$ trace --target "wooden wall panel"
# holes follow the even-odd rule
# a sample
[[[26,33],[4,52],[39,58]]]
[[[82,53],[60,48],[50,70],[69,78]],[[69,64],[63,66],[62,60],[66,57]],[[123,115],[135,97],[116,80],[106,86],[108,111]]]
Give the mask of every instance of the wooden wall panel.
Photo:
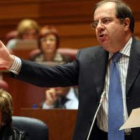
[[[74,48],[72,49],[76,48],[80,48],[79,49],[88,47],[98,45],[98,43],[96,39],[97,38],[89,37],[86,37],[82,38],[74,38],[64,39],[66,38],[62,39],[61,43],[62,41],[61,46],[63,48]]]
[[[84,24],[78,23],[80,24],[76,24],[70,25],[72,24],[60,25],[56,25],[57,30],[58,28],[59,33],[61,36],[61,37],[76,36],[93,36],[94,35],[95,37],[95,34],[94,30],[91,29],[90,23],[86,23]]]
[[[75,48],[83,48],[81,47],[92,45],[91,42],[86,44],[84,41],[87,40],[87,41],[91,40],[91,36],[93,31],[89,29],[91,28],[85,30],[85,26],[87,29],[92,21],[92,15],[93,7],[98,0],[45,0],[11,0],[13,1],[6,0],[2,0],[4,1],[0,1],[0,31],[1,29],[0,35],[0,39],[4,40],[5,34],[11,30],[15,30],[18,23],[21,19],[26,18],[32,18],[36,20],[41,26],[47,24],[52,24],[58,27],[62,40],[62,45],[60,46],[64,47],[68,45],[63,44],[63,42],[72,42],[72,44],[67,44],[72,47],[74,42],[75,44],[75,41],[70,41],[73,39],[78,41],[80,40],[81,44],[85,44],[85,45],[82,46],[80,45]],[[136,30],[136,36],[140,36],[139,22],[140,20],[140,11],[139,9],[140,1],[133,0],[125,0],[131,7],[133,11],[136,21]],[[93,36],[93,41],[94,39],[95,40],[95,36]],[[94,41],[93,45],[98,43],[94,43],[96,41]],[[82,33],[85,32],[84,34]]]
[[[41,3],[41,17],[44,18],[48,19],[49,22],[50,18],[50,14],[51,16],[51,17],[54,23],[58,24],[59,23],[64,24],[68,23],[87,22],[92,21],[92,16],[93,6],[95,2],[95,1],[88,0],[86,1],[83,0],[79,2],[80,1],[72,1],[68,0],[70,1],[61,1],[58,3],[59,2],[45,3]]]
[[[4,19],[2,20],[6,19],[10,20],[14,19],[18,19],[23,18],[30,17],[32,18],[39,17],[39,10],[38,12],[39,8],[39,5],[33,4],[27,4],[29,5],[24,4],[22,5],[15,5],[11,6],[11,5],[6,6],[6,7],[8,10],[7,9],[5,13],[5,6],[1,7],[0,10],[0,14],[2,15],[0,19]]]
[[[60,46],[63,48],[82,48],[90,46],[96,45],[98,44],[96,38],[94,30],[92,30],[89,23],[85,24],[81,24],[67,25],[56,25],[57,30],[58,29],[60,36],[61,41]]]

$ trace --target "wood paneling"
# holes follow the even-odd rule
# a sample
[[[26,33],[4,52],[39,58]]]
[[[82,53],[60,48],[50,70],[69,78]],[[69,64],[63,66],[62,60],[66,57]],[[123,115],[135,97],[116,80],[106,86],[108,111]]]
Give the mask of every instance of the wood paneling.
[[[39,8],[39,5],[35,4],[27,4],[29,5],[25,4],[21,5],[23,4],[19,5],[14,5],[10,6],[12,5],[7,5],[6,8],[9,10],[5,11],[5,7],[6,6],[1,7],[0,12],[1,16],[2,15],[0,19],[3,20],[7,19],[10,20],[24,18],[28,17],[32,18],[39,17],[39,10],[38,12]],[[21,16],[22,14],[22,18]]]
[[[100,0],[44,0],[11,0],[13,1],[6,0],[2,0],[4,1],[0,1],[0,30],[1,30],[0,34],[0,38],[4,41],[5,34],[11,30],[15,30],[18,23],[21,19],[26,18],[30,18],[34,19],[42,26],[46,24],[50,24],[55,25],[58,29],[60,33],[61,40],[62,42],[61,47],[81,48],[98,44],[95,38],[94,32],[90,29],[89,25],[92,21],[93,17],[92,13],[93,9],[93,5]],[[136,21],[136,27],[135,34],[140,37],[139,21],[140,23],[140,11],[139,9],[140,1],[133,0],[125,0],[131,7],[133,11]],[[80,41],[79,45],[77,42],[79,42]],[[93,36],[93,41],[92,39]]]

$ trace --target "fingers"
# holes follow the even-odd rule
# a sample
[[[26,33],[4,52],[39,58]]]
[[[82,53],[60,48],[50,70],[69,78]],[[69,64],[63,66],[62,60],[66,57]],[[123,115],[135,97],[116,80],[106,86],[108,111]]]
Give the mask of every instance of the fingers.
[[[7,48],[1,40],[0,41],[0,48]]]
[[[0,48],[3,44],[4,45],[0,39]]]
[[[0,39],[0,69],[3,68],[7,68],[5,69],[11,68],[9,67],[13,64],[14,60],[14,56],[12,56],[7,48]]]
[[[52,88],[46,91],[46,103],[49,105],[55,104],[53,103],[56,101],[58,97],[56,94],[56,92],[55,88]]]

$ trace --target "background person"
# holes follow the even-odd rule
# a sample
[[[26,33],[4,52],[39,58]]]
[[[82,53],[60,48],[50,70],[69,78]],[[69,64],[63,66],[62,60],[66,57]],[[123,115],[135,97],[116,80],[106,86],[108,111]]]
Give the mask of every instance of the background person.
[[[40,52],[34,55],[30,58],[30,60],[40,63],[45,63],[49,65],[58,65],[66,63],[71,61],[71,58],[69,56],[65,55],[63,55],[57,52],[57,51],[60,46],[60,38],[58,32],[54,26],[47,25],[43,27],[42,27],[40,31],[40,36],[38,42],[39,45],[38,45]]]
[[[38,23],[34,20],[30,19],[22,19],[24,20],[20,21],[17,27],[17,38],[9,40],[9,42],[7,44],[7,48],[10,49],[11,49],[11,50],[16,48],[16,44],[18,40],[38,40],[40,27],[39,27]]]
[[[13,113],[12,104],[12,99],[11,95],[7,92],[1,89],[0,90],[0,140],[29,140],[28,134],[26,132],[18,130],[18,129],[13,127],[12,124],[12,111]]]
[[[59,87],[55,87],[57,88],[51,88],[46,90],[46,100],[43,102],[42,107],[44,109],[62,108],[65,109],[78,109],[78,99],[77,95],[78,96],[74,88],[70,87],[64,87],[66,88]]]

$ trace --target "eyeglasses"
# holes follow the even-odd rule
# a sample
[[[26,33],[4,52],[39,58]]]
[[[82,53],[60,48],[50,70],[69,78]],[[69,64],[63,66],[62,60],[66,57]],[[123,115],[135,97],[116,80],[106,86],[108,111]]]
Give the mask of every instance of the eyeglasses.
[[[96,20],[92,22],[94,23],[91,23],[91,28],[95,30],[100,22],[101,25],[106,25],[113,21],[113,19],[108,17],[104,17],[106,18],[102,18],[101,20]]]
[[[52,42],[56,41],[56,38],[44,38],[40,39],[41,42],[45,42],[49,41]]]

